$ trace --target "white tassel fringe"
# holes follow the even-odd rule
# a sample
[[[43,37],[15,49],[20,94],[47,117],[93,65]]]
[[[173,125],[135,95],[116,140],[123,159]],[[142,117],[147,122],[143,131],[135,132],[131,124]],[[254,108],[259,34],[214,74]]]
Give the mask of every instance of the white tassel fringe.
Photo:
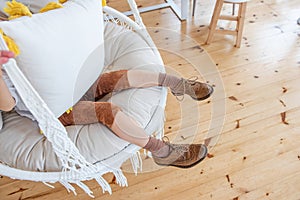
[[[116,178],[116,180],[117,184],[121,186],[122,187],[128,186],[127,179],[124,175],[122,171],[119,169],[115,170],[114,169],[113,173]]]
[[[138,172],[138,170],[139,168],[141,172],[142,170],[142,161],[141,156],[139,151],[138,151],[130,157],[131,162],[133,170],[136,176]]]

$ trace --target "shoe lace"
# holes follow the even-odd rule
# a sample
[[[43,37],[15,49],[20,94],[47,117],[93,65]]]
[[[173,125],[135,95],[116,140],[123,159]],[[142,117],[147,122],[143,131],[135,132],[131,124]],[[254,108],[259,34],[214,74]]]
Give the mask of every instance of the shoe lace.
[[[176,144],[170,144],[171,148],[173,148],[174,151],[180,155],[185,155],[183,154],[189,151],[189,150],[188,146],[184,145]]]
[[[165,135],[162,139],[164,143],[165,143],[177,153],[181,155],[185,154],[184,153],[189,151],[189,147],[187,145],[175,144],[170,143],[170,141],[168,137],[166,136]]]
[[[170,141],[168,137],[166,136],[165,135],[162,139],[163,142],[169,145],[170,145]]]
[[[182,80],[183,87],[183,91],[182,95],[175,95],[176,99],[181,102],[184,100],[184,95],[186,92],[186,83],[190,84],[194,84],[198,79],[198,78],[197,76],[193,76],[187,79],[182,78],[181,80]]]

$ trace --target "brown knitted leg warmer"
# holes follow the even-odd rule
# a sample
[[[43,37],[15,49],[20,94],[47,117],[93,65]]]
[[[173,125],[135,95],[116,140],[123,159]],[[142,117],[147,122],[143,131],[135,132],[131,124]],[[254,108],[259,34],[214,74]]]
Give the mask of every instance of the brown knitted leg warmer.
[[[84,96],[82,100],[89,100],[91,101],[100,99],[100,98],[109,93],[116,91],[118,91],[130,88],[129,82],[128,81],[127,70],[118,70],[120,71],[115,71],[107,73],[102,74],[89,89],[87,92]]]
[[[59,117],[60,122],[65,126],[72,125],[81,125],[95,123],[99,122],[105,125],[110,128],[111,128],[112,124],[113,124],[116,113],[121,110],[119,107],[111,103],[107,102],[99,102],[83,101],[79,101],[74,107],[73,105],[73,109],[69,114],[65,113]]]

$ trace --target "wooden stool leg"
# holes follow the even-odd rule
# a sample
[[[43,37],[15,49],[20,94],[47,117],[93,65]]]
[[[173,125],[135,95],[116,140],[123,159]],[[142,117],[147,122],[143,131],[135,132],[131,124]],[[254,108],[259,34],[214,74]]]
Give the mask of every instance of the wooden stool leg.
[[[223,0],[217,0],[216,3],[213,14],[209,27],[209,32],[208,37],[206,41],[206,44],[209,44],[211,41],[213,36],[216,29],[217,24],[221,11],[223,4]]]
[[[237,30],[236,45],[234,45],[238,48],[240,47],[241,43],[242,36],[244,24],[245,18],[246,7],[247,3],[246,2],[239,4],[239,11],[237,25]]]

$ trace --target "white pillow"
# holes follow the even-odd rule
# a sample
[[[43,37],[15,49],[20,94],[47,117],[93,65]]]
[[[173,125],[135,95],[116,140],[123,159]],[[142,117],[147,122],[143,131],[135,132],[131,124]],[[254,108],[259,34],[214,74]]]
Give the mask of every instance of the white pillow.
[[[104,59],[103,36],[103,18],[101,1],[97,0],[70,0],[63,4],[63,8],[53,10],[43,13],[35,14],[31,17],[23,17],[10,21],[0,23],[0,27],[6,35],[10,36],[20,48],[21,53],[16,59],[19,67],[50,108],[57,118],[59,116],[78,101],[102,72]]]

